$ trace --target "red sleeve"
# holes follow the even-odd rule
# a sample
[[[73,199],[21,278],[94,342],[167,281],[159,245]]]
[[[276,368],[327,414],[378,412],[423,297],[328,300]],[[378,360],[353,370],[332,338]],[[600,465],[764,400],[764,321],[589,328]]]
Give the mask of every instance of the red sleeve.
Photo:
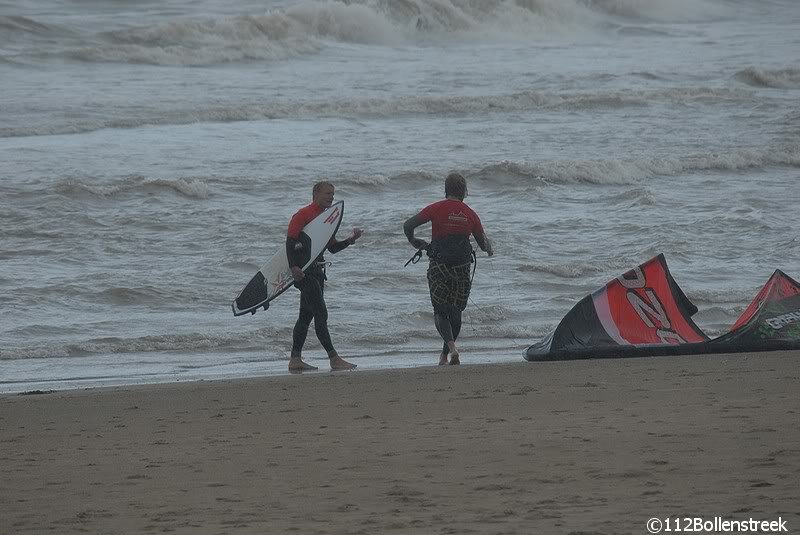
[[[472,231],[473,235],[479,234],[483,234],[484,230],[482,226],[482,222],[476,212],[470,208],[470,210],[474,219],[474,223]]]
[[[312,210],[309,209],[309,205],[297,211],[292,217],[288,227],[287,236],[296,240],[299,239],[302,230],[315,216]]]
[[[439,203],[434,203],[429,205],[424,208],[419,212],[418,217],[421,218],[420,224],[426,223],[432,221],[435,215],[435,208]]]

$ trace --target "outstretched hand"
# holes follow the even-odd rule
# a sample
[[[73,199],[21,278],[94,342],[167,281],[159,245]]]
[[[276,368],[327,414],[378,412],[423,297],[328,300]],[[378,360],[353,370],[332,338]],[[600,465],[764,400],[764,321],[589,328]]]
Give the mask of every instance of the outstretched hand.
[[[483,237],[484,243],[482,247],[481,247],[487,254],[487,256],[492,257],[494,254],[493,247],[492,243],[486,235],[484,232]]]
[[[352,235],[348,238],[351,244],[353,243],[363,235],[363,231],[361,228],[355,227],[354,227],[352,231]]]

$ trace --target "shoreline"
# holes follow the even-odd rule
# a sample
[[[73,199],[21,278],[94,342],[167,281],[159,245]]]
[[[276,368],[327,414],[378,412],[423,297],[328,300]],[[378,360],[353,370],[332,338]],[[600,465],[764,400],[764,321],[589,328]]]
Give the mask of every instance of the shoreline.
[[[67,391],[43,395],[0,395],[0,471],[0,532],[207,533],[570,533],[643,533],[650,517],[697,516],[707,518],[786,520],[790,532],[799,527],[797,478],[800,473],[799,383],[800,351],[783,352],[430,367],[327,373]]]
[[[124,362],[115,354],[74,357],[0,360],[0,395],[22,393],[32,391],[61,391],[160,384],[177,384],[201,381],[217,381],[284,376],[288,375],[288,356],[260,357],[249,354],[193,353],[182,352],[170,355],[172,359],[162,357],[162,362],[155,362],[151,354],[126,353]],[[410,369],[434,365],[438,360],[438,352],[434,349],[428,353],[409,349],[376,356],[344,355],[358,364],[358,371],[400,369]],[[524,350],[503,348],[493,351],[466,348],[465,365],[507,363],[521,361]],[[320,368],[319,373],[329,372],[326,357],[321,348],[309,350],[307,360]],[[48,379],[34,379],[39,374],[48,375]]]

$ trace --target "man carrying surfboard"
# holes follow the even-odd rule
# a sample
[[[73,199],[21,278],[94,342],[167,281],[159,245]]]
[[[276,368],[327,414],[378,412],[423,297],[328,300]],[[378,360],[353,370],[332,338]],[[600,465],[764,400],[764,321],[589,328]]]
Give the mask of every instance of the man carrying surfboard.
[[[460,364],[460,356],[455,344],[461,328],[461,313],[466,307],[471,288],[470,268],[474,253],[468,236],[472,235],[481,249],[492,257],[494,251],[486,235],[479,217],[463,200],[467,194],[466,178],[457,173],[451,173],[445,180],[445,199],[429,205],[404,223],[404,232],[409,242],[419,250],[425,249],[429,257],[429,267],[427,273],[431,301],[433,306],[435,325],[444,342],[438,365],[448,364],[455,365]],[[424,240],[414,237],[414,229],[428,222],[432,222],[432,237],[430,245]]]
[[[353,370],[357,366],[346,361],[339,356],[333,346],[327,324],[328,314],[324,296],[325,269],[324,250],[304,273],[302,267],[309,261],[310,249],[310,240],[302,231],[305,226],[333,204],[335,188],[330,182],[322,181],[315,184],[312,190],[312,203],[298,210],[292,217],[288,227],[286,243],[286,250],[295,286],[301,291],[299,316],[294,328],[292,348],[288,367],[290,372],[301,372],[319,369],[303,361],[301,354],[312,319],[313,319],[316,336],[328,354],[331,370]],[[327,245],[327,250],[334,254],[353,244],[362,234],[362,229],[354,228],[351,236],[342,241],[331,238]]]

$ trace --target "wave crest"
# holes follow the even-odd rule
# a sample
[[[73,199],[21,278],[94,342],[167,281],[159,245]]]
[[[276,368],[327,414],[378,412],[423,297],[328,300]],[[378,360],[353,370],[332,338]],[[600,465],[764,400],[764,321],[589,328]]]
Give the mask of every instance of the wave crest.
[[[708,153],[674,157],[643,157],[632,159],[588,160],[548,160],[537,162],[515,161],[503,161],[483,167],[472,174],[491,181],[519,183],[538,185],[582,183],[603,184],[637,184],[647,179],[659,176],[671,176],[694,171],[734,171],[772,166],[783,166],[800,167],[800,145],[784,145],[773,147],[732,149],[726,152]]]
[[[56,26],[45,24],[29,18],[21,16],[0,16],[0,30],[12,33],[33,35],[40,36],[55,36],[65,34],[65,30]]]
[[[585,36],[588,32],[601,31],[609,23],[627,24],[633,19],[648,21],[680,21],[703,20],[721,11],[705,0],[675,0],[668,2],[652,0],[481,0],[341,0],[324,2],[304,2],[266,13],[202,19],[176,19],[144,26],[107,31],[89,38],[90,45],[61,53],[78,61],[140,63],[162,65],[203,65],[241,61],[277,61],[317,53],[329,41],[380,46],[394,46],[456,42],[538,42]],[[0,24],[15,31],[43,35],[63,32],[33,20],[20,17],[2,17]],[[107,42],[96,45],[97,37]]]
[[[209,190],[206,183],[198,179],[147,179],[141,176],[134,175],[115,182],[107,183],[91,183],[86,180],[72,179],[63,180],[56,187],[57,192],[67,196],[79,196],[88,194],[92,196],[103,197],[111,197],[125,193],[147,192],[156,193],[163,191],[173,192],[192,199],[207,199],[209,195]]]
[[[750,86],[759,87],[783,89],[800,89],[800,68],[789,68],[773,70],[764,70],[753,67],[748,68],[738,71],[735,76],[736,79]]]

